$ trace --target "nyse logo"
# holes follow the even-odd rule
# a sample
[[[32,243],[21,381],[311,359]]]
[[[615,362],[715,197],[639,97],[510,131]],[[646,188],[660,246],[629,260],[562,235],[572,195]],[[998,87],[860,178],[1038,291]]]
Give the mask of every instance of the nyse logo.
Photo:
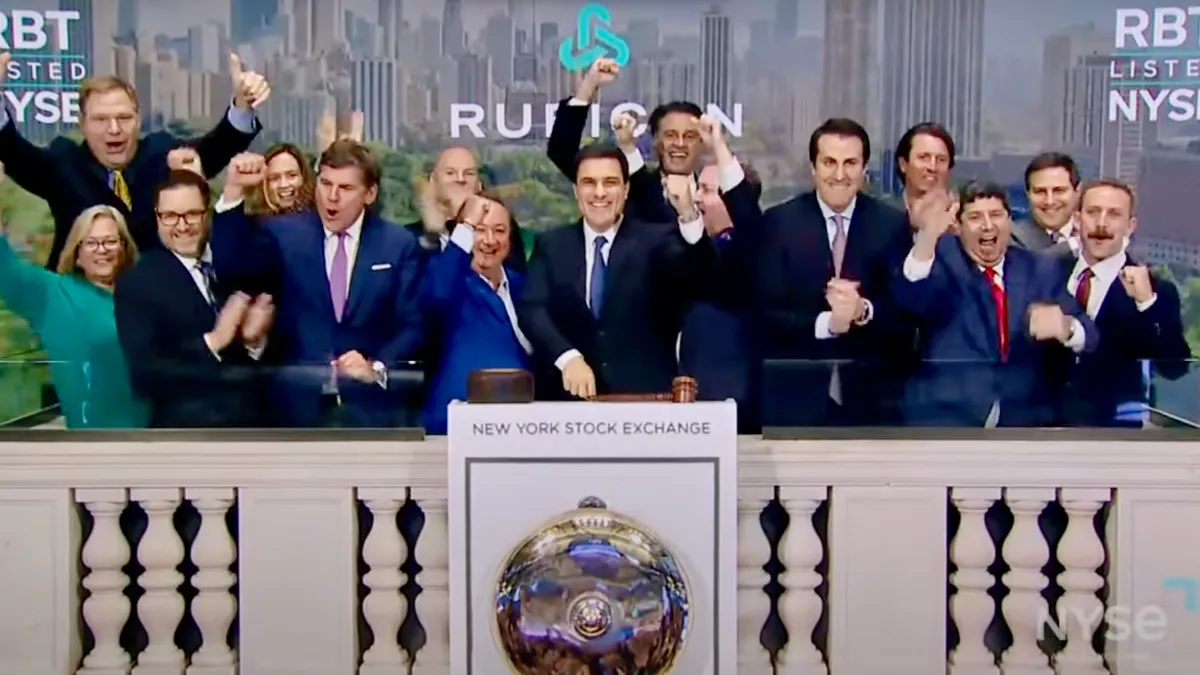
[[[1116,24],[1115,45],[1116,49],[1145,48],[1169,48],[1182,46],[1189,42],[1189,32],[1192,32],[1190,42],[1200,45],[1200,31],[1196,31],[1200,17],[1200,7],[1158,7],[1151,10],[1136,8],[1116,9]]]
[[[586,70],[597,59],[607,56],[611,57],[622,67],[628,64],[630,57],[630,49],[626,40],[611,30],[611,14],[607,6],[593,3],[585,6],[579,13],[576,33],[574,37],[569,36],[562,41],[559,48],[559,57],[562,64],[568,71],[579,72]]]

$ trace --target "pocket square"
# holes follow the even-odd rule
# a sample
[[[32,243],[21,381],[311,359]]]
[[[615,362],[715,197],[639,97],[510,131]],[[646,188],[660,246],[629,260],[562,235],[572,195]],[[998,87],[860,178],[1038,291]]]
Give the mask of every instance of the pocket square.
[[[370,269],[373,271],[376,271],[389,269],[393,266],[389,263],[381,263],[372,265]]]

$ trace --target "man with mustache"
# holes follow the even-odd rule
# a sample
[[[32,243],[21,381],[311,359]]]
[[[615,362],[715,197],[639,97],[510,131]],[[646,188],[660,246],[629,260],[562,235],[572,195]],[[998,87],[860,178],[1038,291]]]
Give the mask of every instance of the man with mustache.
[[[911,215],[914,204],[929,192],[945,190],[949,183],[949,175],[956,162],[956,147],[952,136],[943,126],[934,122],[923,122],[908,129],[898,141],[895,151],[895,168],[903,183],[902,197],[906,212]],[[917,229],[916,223],[912,223],[913,230]]]
[[[1064,373],[1075,354],[1094,351],[1100,338],[1095,324],[1063,287],[1061,273],[1054,260],[1010,246],[1011,212],[1004,189],[994,185],[969,183],[956,198],[943,191],[928,192],[911,205],[910,217],[918,228],[914,242],[895,279],[894,295],[903,308],[919,320],[919,349],[923,364],[908,384],[905,403],[907,423],[917,426],[1052,426],[1058,421]],[[955,225],[958,235],[945,235]]]
[[[1042,251],[1048,254],[1073,261],[1080,247],[1079,237],[1076,231],[1076,199],[1080,176],[1076,163],[1070,156],[1055,152],[1047,152],[1036,156],[1025,169],[1024,182],[1031,209],[1029,220],[1021,220],[1013,223],[1012,238],[1014,244],[1032,251]]]
[[[1173,379],[1186,374],[1190,350],[1184,336],[1179,293],[1173,284],[1156,278],[1147,267],[1132,260],[1126,252],[1126,243],[1136,228],[1135,199],[1131,187],[1119,181],[1103,179],[1087,183],[1079,192],[1079,208],[1075,217],[1081,239],[1079,260],[1063,264],[1068,273],[1066,288],[1098,326],[1103,338],[1096,353],[1082,355],[1074,367],[1065,401],[1065,420],[1068,424],[1086,426],[1142,426],[1140,415],[1120,416],[1122,404],[1147,402],[1147,385],[1143,371],[1143,360],[1148,360],[1159,373]]]
[[[694,182],[704,148],[697,125],[704,113],[698,105],[684,101],[675,101],[658,106],[651,112],[647,124],[653,137],[659,165],[655,171],[650,169],[633,141],[637,120],[630,114],[621,115],[614,122],[618,145],[625,154],[630,171],[630,210],[641,219],[656,222],[674,222],[678,215],[662,189],[662,177],[666,175],[682,175],[691,177]],[[569,179],[574,180],[574,162],[584,134],[592,104],[602,87],[614,81],[620,73],[620,66],[611,58],[600,58],[595,61],[581,80],[574,97],[564,100],[559,104],[547,146],[547,156]]]

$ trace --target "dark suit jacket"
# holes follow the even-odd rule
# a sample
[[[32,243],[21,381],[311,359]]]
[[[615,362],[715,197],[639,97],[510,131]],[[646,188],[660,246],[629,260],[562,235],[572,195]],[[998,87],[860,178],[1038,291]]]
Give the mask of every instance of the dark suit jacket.
[[[920,320],[920,368],[907,387],[905,406],[908,423],[920,426],[983,426],[995,400],[1000,402],[999,426],[1051,426],[1060,423],[1060,403],[1068,368],[1076,355],[1056,341],[1034,341],[1028,334],[1028,312],[1035,302],[1053,302],[1082,324],[1086,339],[1085,352],[1094,352],[1101,340],[1098,328],[1065,290],[1060,269],[1052,259],[1015,247],[1008,248],[1003,264],[1003,283],[1006,295],[1009,351],[1007,360],[1001,363],[995,305],[985,276],[969,258],[955,235],[945,235],[939,240],[930,276],[912,283],[897,268],[894,289],[897,300]]]
[[[217,176],[235,155],[246,150],[262,126],[255,120],[255,134],[243,134],[228,121],[226,114],[210,132],[196,139],[182,140],[164,131],[154,132],[143,137],[131,162],[121,173],[128,184],[133,207],[131,212],[109,186],[108,171],[95,158],[85,144],[60,136],[44,149],[24,139],[12,121],[0,128],[0,157],[8,176],[25,189],[48,202],[55,222],[55,235],[47,265],[47,269],[55,269],[74,219],[88,207],[103,204],[118,208],[126,218],[131,233],[140,251],[161,247],[154,210],[154,190],[168,175],[166,156],[170,150],[186,145],[195,146],[208,179]]]
[[[356,426],[397,426],[403,415],[401,394],[409,387],[405,378],[396,376],[420,355],[424,337],[424,323],[419,304],[419,253],[415,239],[401,227],[369,212],[364,217],[343,320],[337,322],[330,297],[325,259],[325,230],[315,211],[305,211],[252,222],[240,206],[216,215],[212,243],[218,274],[224,269],[237,276],[271,276],[276,295],[276,315],[270,350],[271,361],[281,366],[272,388],[272,410],[278,422],[292,426],[308,426],[321,423],[321,387],[329,379],[331,359],[354,349],[370,360],[383,362],[391,373],[388,388],[341,378],[338,384],[347,423]]]
[[[762,212],[745,182],[723,196],[735,224],[734,275],[746,281],[745,300],[750,310],[758,351],[764,360],[763,424],[771,426],[894,423],[899,387],[898,363],[910,353],[912,324],[895,305],[889,292],[892,265],[912,243],[903,213],[865,194],[858,194],[849,228],[842,277],[860,283],[860,295],[871,302],[874,311],[869,322],[835,338],[816,339],[815,324],[818,316],[829,309],[824,292],[834,270],[827,224],[814,191],[808,192]],[[832,362],[844,361],[839,367],[843,405],[840,419],[830,418],[829,393]]]
[[[590,106],[572,106],[568,97],[559,103],[547,146],[547,156],[571,182],[575,181],[575,162],[587,123]],[[666,223],[676,221],[677,215],[664,196],[660,171],[645,165],[631,174],[627,213],[640,220]]]
[[[1055,242],[1051,235],[1031,220],[1020,220],[1013,222],[1011,234],[1013,243],[1022,248],[1063,260],[1069,260],[1073,265],[1076,257],[1068,242]]]
[[[1089,426],[1124,426],[1117,418],[1118,405],[1135,402],[1147,403],[1147,385],[1143,376],[1143,360],[1151,360],[1153,371],[1169,379],[1177,379],[1187,373],[1190,350],[1184,335],[1179,294],[1174,285],[1151,276],[1157,299],[1145,312],[1139,312],[1135,302],[1127,295],[1118,278],[1108,289],[1095,320],[1102,339],[1095,353],[1081,355],[1072,368],[1064,405],[1064,422],[1070,425]],[[1074,260],[1062,260],[1062,284],[1066,287],[1074,267]]]
[[[683,240],[677,224],[668,225],[640,222],[627,217],[618,229],[608,259],[604,307],[598,320],[587,306],[585,240],[582,221],[540,233],[530,263],[526,285],[518,310],[522,329],[533,345],[539,377],[538,398],[565,398],[555,360],[569,349],[579,350],[595,374],[599,393],[652,393],[668,391],[677,372],[675,349],[683,310],[695,290],[714,268],[712,243],[705,238],[690,246]]]
[[[214,328],[216,315],[194,282],[190,272],[174,254],[163,247],[145,253],[136,265],[119,277],[115,289],[115,315],[119,341],[129,366],[132,383],[136,392],[152,403],[151,428],[235,427],[257,426],[263,422],[260,368],[239,342],[221,351],[219,360],[212,354],[202,336]],[[219,280],[214,293],[220,305],[225,302],[233,286]]]
[[[519,342],[500,295],[471,266],[471,256],[452,243],[427,266],[422,295],[426,318],[439,326],[445,341],[438,346],[438,367],[430,381],[425,401],[422,425],[429,434],[446,434],[447,406],[451,400],[466,400],[468,377],[472,371],[488,368],[528,369],[530,359]],[[521,296],[524,286],[524,278],[518,271],[506,267],[509,291],[515,303]]]

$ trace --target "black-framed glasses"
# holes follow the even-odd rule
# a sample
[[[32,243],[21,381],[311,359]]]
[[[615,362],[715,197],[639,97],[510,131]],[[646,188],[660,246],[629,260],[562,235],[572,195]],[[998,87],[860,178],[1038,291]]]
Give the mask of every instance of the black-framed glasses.
[[[185,222],[189,225],[196,225],[201,224],[207,214],[207,210],[193,210],[181,213],[180,212],[164,211],[159,210],[156,214],[160,222],[164,225],[173,227],[179,224],[181,220]]]
[[[122,244],[121,238],[116,237],[99,239],[91,238],[86,239],[81,243],[81,247],[88,252],[93,252],[115,250],[119,249]]]

